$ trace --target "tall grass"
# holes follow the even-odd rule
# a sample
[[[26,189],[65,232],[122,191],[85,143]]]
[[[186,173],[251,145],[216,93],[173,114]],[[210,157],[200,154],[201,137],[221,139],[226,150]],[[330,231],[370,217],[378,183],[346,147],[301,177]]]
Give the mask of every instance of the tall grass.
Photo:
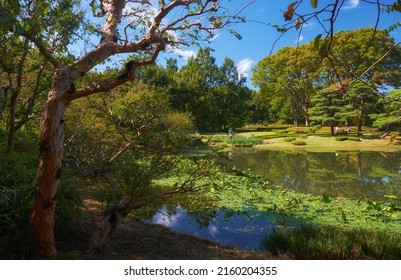
[[[346,229],[334,227],[309,225],[299,227],[292,230],[276,232],[269,236],[264,242],[264,246],[266,250],[274,255],[286,255],[296,259],[373,259],[377,260],[390,259],[398,260],[401,259],[401,235],[382,231],[365,229]]]

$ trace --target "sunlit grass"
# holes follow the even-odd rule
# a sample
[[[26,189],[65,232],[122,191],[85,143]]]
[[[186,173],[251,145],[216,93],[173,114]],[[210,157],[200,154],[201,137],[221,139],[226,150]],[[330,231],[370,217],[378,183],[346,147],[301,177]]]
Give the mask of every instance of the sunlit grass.
[[[401,145],[389,145],[389,139],[365,139],[361,138],[361,141],[336,141],[335,137],[308,136],[308,137],[302,140],[307,144],[304,146],[309,152],[314,150],[318,151],[327,150],[333,151],[340,150],[361,150],[378,151],[401,150]],[[290,143],[285,141],[286,137],[282,137],[280,138],[276,138],[265,140],[263,144],[256,147],[262,149],[292,149],[295,147]]]

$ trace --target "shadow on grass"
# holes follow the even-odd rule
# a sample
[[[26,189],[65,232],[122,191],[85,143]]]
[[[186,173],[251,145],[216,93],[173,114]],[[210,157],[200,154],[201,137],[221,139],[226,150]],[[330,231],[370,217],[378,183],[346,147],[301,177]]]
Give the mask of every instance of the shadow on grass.
[[[264,246],[266,250],[274,255],[287,255],[291,258],[309,260],[335,259],[346,260],[354,259],[397,260],[401,259],[401,237],[399,234],[363,229],[344,229],[325,226],[320,226],[308,225],[288,231],[276,232],[268,237],[264,242]]]

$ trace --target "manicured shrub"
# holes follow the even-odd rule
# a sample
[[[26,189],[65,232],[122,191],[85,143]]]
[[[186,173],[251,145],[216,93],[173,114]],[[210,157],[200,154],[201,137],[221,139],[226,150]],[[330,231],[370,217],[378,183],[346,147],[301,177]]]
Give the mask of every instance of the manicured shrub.
[[[296,138],[292,137],[288,137],[284,138],[284,141],[287,142],[292,142],[296,140]]]
[[[361,140],[360,138],[351,136],[338,136],[334,139],[337,141],[353,141],[360,142]]]
[[[300,146],[306,145],[308,144],[304,141],[300,140],[296,140],[291,142],[293,145]]]

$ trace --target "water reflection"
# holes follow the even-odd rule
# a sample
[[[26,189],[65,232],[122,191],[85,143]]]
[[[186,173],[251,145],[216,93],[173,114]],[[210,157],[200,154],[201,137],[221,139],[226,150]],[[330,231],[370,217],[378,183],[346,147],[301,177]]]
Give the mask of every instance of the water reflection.
[[[265,178],[272,183],[283,187],[317,195],[325,193],[332,197],[367,198],[374,200],[383,200],[384,195],[394,195],[401,198],[401,153],[367,152],[343,152],[321,153],[270,151],[249,151],[247,152],[233,152],[226,157],[219,160],[230,168],[235,167],[242,170],[249,169]],[[294,219],[272,213],[250,211],[245,214],[239,214],[232,211],[217,209],[202,211],[181,207],[172,206],[160,208],[148,222],[166,226],[176,231],[211,240],[222,245],[236,246],[244,249],[262,251],[262,241],[275,230],[281,230],[289,225],[297,226],[299,222]],[[188,198],[183,198],[180,202],[183,206]]]
[[[228,214],[225,210],[216,210],[213,215],[206,224],[199,221],[196,216],[205,214],[200,212],[189,214],[183,207],[177,207],[172,213],[165,208],[167,207],[162,207],[152,218],[150,222],[156,224],[164,225],[175,231],[189,234],[198,237],[210,240],[225,246],[235,246],[247,250],[262,251],[262,241],[275,230],[281,230],[281,225],[285,225],[296,224],[295,220],[272,213],[247,213],[249,215],[233,213]]]
[[[250,169],[255,173],[262,176],[274,184],[299,191],[316,195],[320,195],[324,193],[334,197],[346,197],[356,199],[360,197],[376,200],[382,200],[385,195],[390,195],[401,196],[401,153],[367,152],[335,152],[327,153],[268,151],[256,151],[252,152],[238,152],[231,155],[231,160],[221,160],[230,167],[235,166],[241,170]]]

